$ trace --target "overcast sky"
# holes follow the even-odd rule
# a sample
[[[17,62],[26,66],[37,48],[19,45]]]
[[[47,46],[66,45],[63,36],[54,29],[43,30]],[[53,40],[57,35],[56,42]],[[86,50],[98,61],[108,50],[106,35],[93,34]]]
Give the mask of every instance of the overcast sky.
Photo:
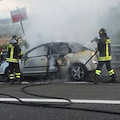
[[[29,26],[25,26],[25,30],[27,39],[31,40],[32,44],[34,37],[38,43],[38,40],[41,44],[42,43],[47,41],[41,40],[39,41],[39,36],[41,35],[53,41],[62,41],[60,40],[67,41],[73,41],[80,42],[84,44],[89,44],[90,40],[97,36],[98,36],[98,32],[101,27],[111,27],[109,26],[103,22],[103,18],[107,15],[108,15],[110,9],[116,7],[119,3],[120,5],[120,0],[4,0],[0,1],[0,19],[9,18],[10,18],[10,11],[15,10],[18,5],[18,8],[26,7],[28,15],[28,20],[23,22],[23,24],[25,24],[24,22],[28,22]]]

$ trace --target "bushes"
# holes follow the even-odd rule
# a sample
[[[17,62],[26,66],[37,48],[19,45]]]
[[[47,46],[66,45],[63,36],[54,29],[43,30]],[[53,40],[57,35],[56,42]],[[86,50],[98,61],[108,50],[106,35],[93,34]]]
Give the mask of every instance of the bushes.
[[[28,41],[22,40],[21,41],[19,44],[22,49],[23,46],[26,50],[29,46],[30,45],[26,42]],[[2,44],[4,45],[0,46],[2,50],[5,49],[7,49],[7,44]]]
[[[2,51],[4,49],[7,49],[7,44],[3,44],[1,47]]]

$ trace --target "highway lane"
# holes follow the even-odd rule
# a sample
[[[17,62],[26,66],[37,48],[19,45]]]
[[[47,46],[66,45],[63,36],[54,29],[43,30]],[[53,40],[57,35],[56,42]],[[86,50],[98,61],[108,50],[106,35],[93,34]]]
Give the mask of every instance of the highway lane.
[[[55,106],[36,106],[16,105],[17,104],[12,105],[8,104],[0,104],[1,111],[0,112],[1,120],[17,120],[15,119],[22,120],[20,119],[27,120],[25,119],[34,120],[57,120],[55,119],[60,120],[62,119],[67,120],[97,120],[95,119],[102,120],[100,119],[105,120],[107,119],[112,120],[119,120],[120,118],[120,90],[119,88],[120,84],[118,83],[103,83],[101,82],[97,84],[93,84],[92,82],[65,82],[55,81],[49,84],[48,83],[44,85],[43,82],[39,84],[40,83],[30,83],[25,82],[20,85],[11,85],[8,83],[1,83],[0,88],[0,93],[2,93],[17,97],[25,102],[31,102],[31,100],[34,100],[34,103],[46,103],[55,104]],[[32,87],[29,87],[24,90],[26,90],[30,93],[35,94],[42,96],[63,98],[67,98],[73,102],[71,104],[67,106],[63,106],[63,102],[64,103],[69,101],[63,101],[63,99],[55,99],[55,102],[54,100],[50,98],[31,96],[26,94],[21,91],[22,88],[26,86],[27,85],[33,85]],[[0,96],[0,101],[6,101],[19,104],[19,102],[12,98],[12,100],[8,97],[1,95]],[[36,84],[36,86],[34,86],[34,84]],[[60,105],[62,106],[57,106]]]

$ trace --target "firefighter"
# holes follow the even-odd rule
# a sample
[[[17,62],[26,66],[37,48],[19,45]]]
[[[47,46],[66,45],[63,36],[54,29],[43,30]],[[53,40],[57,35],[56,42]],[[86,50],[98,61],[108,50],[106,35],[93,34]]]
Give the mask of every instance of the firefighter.
[[[97,50],[99,53],[98,64],[96,69],[95,72],[94,80],[94,84],[97,84],[99,77],[101,74],[101,70],[104,64],[105,64],[108,71],[108,73],[111,78],[112,79],[108,82],[117,82],[116,80],[116,76],[115,72],[111,67],[111,58],[112,60],[111,51],[110,40],[108,36],[107,35],[106,31],[103,27],[101,30],[100,28],[99,35],[100,39],[99,40],[97,43],[98,47],[97,46]]]
[[[17,60],[21,59],[21,58],[23,54],[22,50],[21,49],[18,44],[18,40],[19,38],[15,35],[13,35],[12,38],[9,43],[7,47],[7,56],[6,61],[10,63],[9,64],[10,73],[9,77],[11,84],[14,84],[16,80],[18,84],[21,84],[21,74],[19,65],[19,61]]]
[[[3,60],[3,53],[1,47],[0,48],[0,62],[4,61]]]

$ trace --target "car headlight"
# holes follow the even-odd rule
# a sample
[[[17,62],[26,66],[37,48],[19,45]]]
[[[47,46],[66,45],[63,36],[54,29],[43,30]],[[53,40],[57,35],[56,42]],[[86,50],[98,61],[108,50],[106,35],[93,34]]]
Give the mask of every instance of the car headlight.
[[[94,53],[96,52],[92,52],[92,57],[93,55],[92,60],[92,62],[95,64],[99,63],[98,62],[98,58],[97,54]]]
[[[91,61],[95,64],[99,63],[96,61],[95,61]]]

